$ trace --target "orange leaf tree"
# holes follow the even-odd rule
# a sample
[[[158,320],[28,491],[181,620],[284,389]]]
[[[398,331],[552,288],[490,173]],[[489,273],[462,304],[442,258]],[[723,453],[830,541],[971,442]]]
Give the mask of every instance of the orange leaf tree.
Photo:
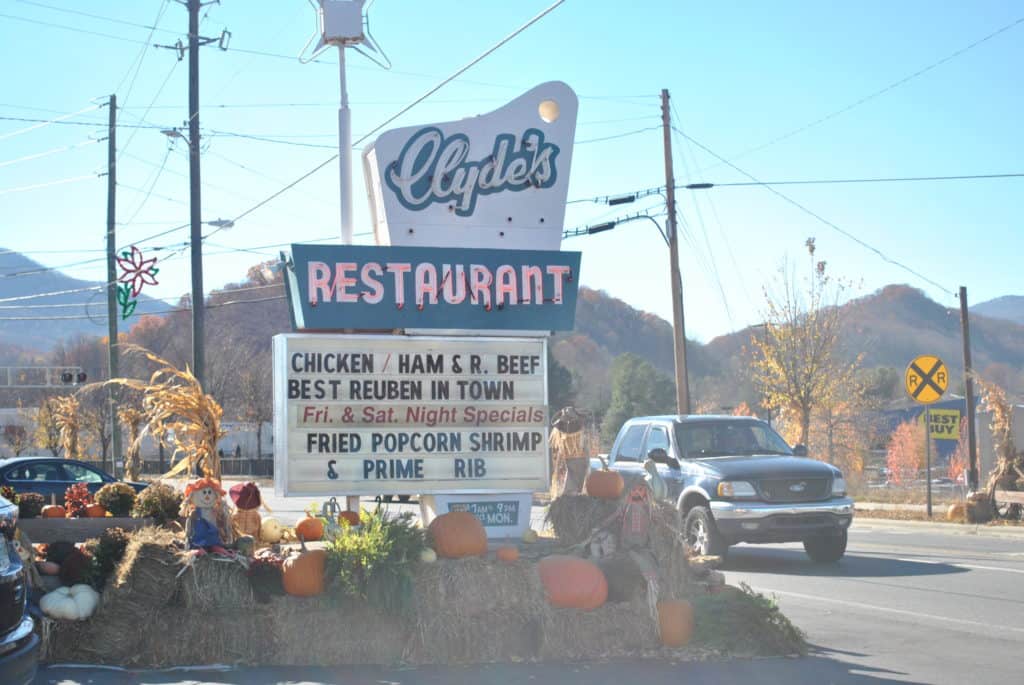
[[[905,483],[914,479],[925,462],[926,439],[924,426],[912,420],[900,424],[890,436],[886,458],[891,480],[898,484]]]

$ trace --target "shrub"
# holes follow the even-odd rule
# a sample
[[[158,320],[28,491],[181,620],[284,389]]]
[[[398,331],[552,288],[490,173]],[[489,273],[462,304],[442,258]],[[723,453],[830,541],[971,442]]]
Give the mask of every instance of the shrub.
[[[363,511],[360,517],[362,526],[357,530],[346,527],[345,533],[331,542],[328,548],[328,576],[334,576],[334,589],[342,594],[367,600],[372,606],[390,613],[408,612],[412,605],[412,568],[427,545],[425,531],[413,525],[411,513],[405,513],[393,518],[386,518],[379,509],[374,512]]]
[[[136,493],[133,487],[125,483],[110,483],[101,487],[95,496],[96,502],[103,506],[113,517],[126,517],[130,515],[136,501]]]
[[[12,486],[0,486],[0,496],[7,500],[12,504],[18,504],[19,500],[18,494],[15,491]]]
[[[807,653],[807,646],[803,634],[779,609],[774,599],[755,592],[745,584],[741,584],[738,590],[730,588],[730,592],[696,597],[693,602],[696,616],[695,644],[728,652],[750,655],[773,656]]]
[[[169,485],[155,481],[138,494],[131,515],[138,518],[152,518],[157,525],[164,525],[178,518],[182,500],[182,494]]]
[[[88,505],[93,503],[92,495],[89,491],[86,483],[76,483],[66,489],[65,498],[65,503],[66,515],[68,518],[77,517],[87,517],[86,509]]]
[[[39,517],[42,509],[46,503],[44,496],[38,493],[29,492],[21,494],[18,498],[19,518],[29,519]]]
[[[123,557],[131,535],[123,529],[118,527],[113,527],[105,530],[99,537],[88,540],[84,545],[85,550],[92,555],[92,564],[93,568],[92,581],[97,590],[103,589],[107,576],[111,575]]]

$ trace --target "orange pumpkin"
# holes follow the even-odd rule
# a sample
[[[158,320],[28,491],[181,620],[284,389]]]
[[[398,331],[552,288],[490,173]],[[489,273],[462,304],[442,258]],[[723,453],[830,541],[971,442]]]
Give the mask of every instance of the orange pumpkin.
[[[486,533],[482,524],[476,516],[468,512],[450,512],[436,517],[429,525],[428,531],[433,540],[433,547],[439,557],[456,558],[475,556],[484,556],[487,552],[487,540]]]
[[[496,550],[496,556],[498,560],[506,562],[513,562],[519,560],[519,551],[517,547],[511,546],[504,546]]]
[[[47,505],[42,508],[41,513],[43,518],[65,518],[66,512],[65,507],[61,505]]]
[[[321,519],[308,515],[298,523],[295,528],[296,534],[301,540],[310,541],[318,541],[322,539],[324,532],[324,523]]]
[[[538,565],[538,570],[550,604],[556,607],[589,610],[602,606],[607,599],[608,591],[607,580],[600,568],[590,561],[567,555],[553,555],[541,559]]]
[[[617,471],[605,470],[591,472],[587,477],[585,483],[585,489],[587,494],[592,497],[604,499],[618,499],[624,490],[624,481],[621,475]]]
[[[97,503],[93,503],[86,506],[85,513],[86,511],[86,517],[93,518],[99,518],[106,517],[107,512],[103,506]]]
[[[338,516],[339,521],[347,521],[350,525],[355,526],[360,525],[360,520],[359,513],[354,511],[350,511],[346,510],[339,513]]]
[[[659,628],[662,644],[669,647],[682,647],[688,644],[693,636],[694,628],[694,614],[692,605],[684,600],[666,600],[657,602]]]
[[[290,595],[302,597],[311,597],[323,593],[325,582],[325,565],[328,553],[323,549],[307,550],[303,544],[301,553],[284,561],[282,567],[282,581],[285,592]]]

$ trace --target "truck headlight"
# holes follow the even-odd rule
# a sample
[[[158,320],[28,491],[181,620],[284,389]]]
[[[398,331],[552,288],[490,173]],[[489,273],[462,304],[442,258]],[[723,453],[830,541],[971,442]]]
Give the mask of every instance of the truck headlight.
[[[718,496],[725,498],[749,498],[756,497],[756,491],[751,483],[744,481],[725,481],[718,484],[717,489]]]
[[[841,475],[833,477],[832,488],[832,496],[845,496],[847,491],[845,479]]]

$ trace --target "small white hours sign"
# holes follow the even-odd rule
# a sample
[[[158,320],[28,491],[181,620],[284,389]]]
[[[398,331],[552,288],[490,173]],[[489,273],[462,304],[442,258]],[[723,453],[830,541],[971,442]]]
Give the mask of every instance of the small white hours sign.
[[[280,496],[415,494],[528,490],[545,490],[548,481],[546,351],[545,339],[454,338],[313,334],[282,334],[274,337],[274,420],[275,488]]]

